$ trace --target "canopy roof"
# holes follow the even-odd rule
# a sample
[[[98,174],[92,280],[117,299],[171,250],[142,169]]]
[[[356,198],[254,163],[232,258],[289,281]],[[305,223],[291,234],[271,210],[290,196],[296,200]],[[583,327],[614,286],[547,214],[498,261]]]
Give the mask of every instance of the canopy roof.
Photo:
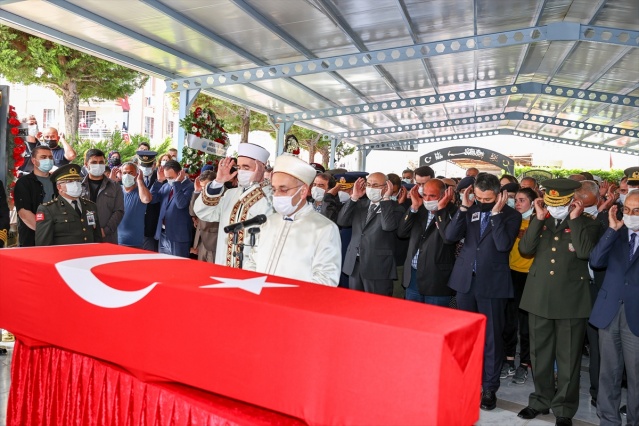
[[[0,0],[0,22],[166,79],[168,91],[200,90],[270,115],[274,123],[296,123],[357,145],[361,149],[415,149],[415,144],[443,140],[454,140],[498,134],[513,135],[639,155],[639,0],[169,0]]]

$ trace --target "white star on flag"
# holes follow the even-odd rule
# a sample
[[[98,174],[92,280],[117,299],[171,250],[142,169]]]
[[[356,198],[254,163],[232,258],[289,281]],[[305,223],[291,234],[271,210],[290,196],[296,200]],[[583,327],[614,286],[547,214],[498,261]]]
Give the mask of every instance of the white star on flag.
[[[273,283],[266,283],[267,276],[243,279],[239,279],[216,277],[211,276],[211,278],[222,283],[200,286],[200,288],[238,288],[253,293],[259,296],[263,288],[299,287],[296,285],[283,284]]]

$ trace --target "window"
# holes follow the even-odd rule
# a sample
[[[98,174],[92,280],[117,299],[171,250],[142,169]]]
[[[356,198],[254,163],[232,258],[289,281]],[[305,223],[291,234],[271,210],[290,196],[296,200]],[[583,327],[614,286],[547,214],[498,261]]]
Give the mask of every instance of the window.
[[[145,97],[145,106],[147,107],[151,107],[153,102],[153,100],[152,96],[149,96]]]
[[[90,127],[96,119],[96,111],[90,111],[80,110],[79,113],[79,122],[81,123],[83,119],[85,124],[86,122],[86,127]]]
[[[55,118],[56,114],[54,109],[44,109],[43,114],[43,122],[42,128],[45,129],[51,127],[57,127],[57,125],[55,122]]]
[[[152,117],[148,117],[148,116],[144,118],[144,134],[150,138],[151,139],[153,139],[154,135],[154,118]]]
[[[167,127],[166,131],[168,137],[169,136],[173,135],[174,129],[174,121],[168,121],[167,123]]]

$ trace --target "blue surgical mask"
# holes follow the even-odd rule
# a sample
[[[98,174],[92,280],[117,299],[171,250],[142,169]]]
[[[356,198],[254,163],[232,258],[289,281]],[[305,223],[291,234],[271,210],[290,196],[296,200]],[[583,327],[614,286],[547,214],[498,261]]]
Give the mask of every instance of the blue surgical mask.
[[[47,173],[53,168],[54,162],[52,159],[42,159],[37,161],[39,161],[38,169],[43,172]]]
[[[528,219],[532,214],[534,210],[534,208],[532,208],[522,214],[522,218],[524,219]]]
[[[510,199],[507,200],[507,205],[512,208],[515,208],[515,201],[516,200],[508,198]]]

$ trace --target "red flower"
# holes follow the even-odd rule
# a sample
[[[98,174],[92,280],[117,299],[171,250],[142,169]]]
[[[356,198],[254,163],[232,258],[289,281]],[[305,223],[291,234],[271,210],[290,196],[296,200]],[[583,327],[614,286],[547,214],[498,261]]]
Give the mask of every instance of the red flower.
[[[11,117],[13,118],[9,118],[8,123],[13,126],[17,126],[20,125],[20,121],[15,118]]]
[[[195,134],[197,137],[201,137],[201,133],[200,132],[196,132]]]
[[[14,111],[15,109],[15,107],[11,105],[9,105],[9,109],[10,111]]]
[[[202,108],[201,107],[197,107],[194,113],[195,118],[200,116],[202,112]]]
[[[13,110],[12,110],[9,112],[9,116],[12,117],[17,117],[17,113]]]
[[[210,160],[205,163],[208,165],[212,165],[213,163],[213,161],[210,161]]]
[[[22,166],[24,163],[24,157],[20,156],[20,157],[14,160],[14,167],[18,168]]]
[[[14,136],[19,134],[19,129],[15,127],[14,127],[10,129],[10,131]]]
[[[21,154],[25,152],[26,148],[24,144],[20,145],[16,145],[14,148],[14,153],[17,153],[21,155]]]
[[[17,178],[18,176],[18,169],[16,168],[14,168],[12,172],[13,176]]]
[[[20,145],[24,144],[24,140],[20,137],[16,137],[18,136],[14,137],[14,144],[16,145]]]

